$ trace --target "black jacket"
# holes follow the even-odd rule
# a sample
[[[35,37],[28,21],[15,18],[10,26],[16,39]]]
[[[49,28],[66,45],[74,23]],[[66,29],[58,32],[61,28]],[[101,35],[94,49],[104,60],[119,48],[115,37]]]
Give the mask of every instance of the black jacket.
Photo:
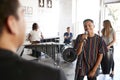
[[[0,80],[67,80],[63,72],[64,71],[62,71],[59,69],[53,68],[42,64],[29,61],[25,60],[18,56],[14,53],[10,51],[2,49],[0,49]]]

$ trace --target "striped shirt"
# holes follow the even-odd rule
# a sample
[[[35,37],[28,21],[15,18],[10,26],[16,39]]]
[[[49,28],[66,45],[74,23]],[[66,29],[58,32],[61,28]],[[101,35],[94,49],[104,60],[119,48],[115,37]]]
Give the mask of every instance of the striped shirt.
[[[92,70],[92,69],[96,63],[98,56],[98,54],[104,54],[107,49],[106,45],[103,39],[98,35],[96,34],[92,37],[88,37],[84,44],[83,49],[81,53],[78,57],[76,67],[76,72],[78,72],[80,73],[77,75],[82,76],[88,75],[89,71]],[[76,43],[74,47],[76,50],[78,47],[78,45],[80,41],[82,33],[81,35],[80,33],[76,39]]]

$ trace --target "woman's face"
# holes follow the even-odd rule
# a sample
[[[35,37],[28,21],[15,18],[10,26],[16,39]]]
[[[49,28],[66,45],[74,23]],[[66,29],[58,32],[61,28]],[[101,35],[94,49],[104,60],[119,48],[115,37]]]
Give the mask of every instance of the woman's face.
[[[104,22],[103,25],[104,28],[110,28],[110,26],[111,26],[109,22]]]

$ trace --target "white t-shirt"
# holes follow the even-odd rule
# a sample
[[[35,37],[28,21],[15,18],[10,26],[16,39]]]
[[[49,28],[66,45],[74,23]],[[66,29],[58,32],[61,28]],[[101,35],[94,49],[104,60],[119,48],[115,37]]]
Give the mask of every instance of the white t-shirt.
[[[114,29],[110,28],[110,36],[108,37],[102,36],[104,40],[107,45],[113,40],[114,33],[115,33]]]
[[[40,41],[41,39],[41,32],[39,31],[32,30],[30,33],[31,37],[30,38],[31,41]]]

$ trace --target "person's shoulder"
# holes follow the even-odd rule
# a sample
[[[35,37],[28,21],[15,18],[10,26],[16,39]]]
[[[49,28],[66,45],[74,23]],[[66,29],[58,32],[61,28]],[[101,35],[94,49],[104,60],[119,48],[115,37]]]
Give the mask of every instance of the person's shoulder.
[[[100,35],[96,34],[95,35],[96,38],[101,40],[102,38]]]
[[[67,32],[63,33],[65,34],[69,33]]]
[[[102,37],[97,34],[95,34],[95,37]]]
[[[37,61],[29,61],[22,58],[21,57],[20,62],[24,64],[25,68],[27,66],[28,68],[32,67],[30,68],[44,68],[53,69],[53,68],[44,64],[36,62]]]
[[[41,33],[41,30],[37,30],[37,32]]]
[[[35,33],[34,32],[32,29],[29,34]]]
[[[66,31],[64,34],[65,36],[69,34],[67,33]]]
[[[41,71],[43,75],[49,74],[54,75],[58,76],[59,75],[64,72],[61,70],[61,69],[50,66],[48,66],[48,65],[36,62],[29,61],[25,60],[23,60],[24,65],[27,65],[23,67],[27,68],[25,69],[29,69],[34,72],[41,73]],[[52,73],[53,74],[51,74],[51,73]]]
[[[9,61],[5,61],[8,63],[4,63],[8,65],[6,66],[9,67],[9,70],[7,70],[8,73],[17,72],[13,74],[19,75],[18,71],[20,71],[21,75],[21,78],[25,77],[24,78],[24,79],[31,80],[66,80],[65,76],[62,70],[57,68],[51,67],[44,64],[39,63],[34,61],[29,61],[25,59],[22,58],[16,54],[11,53],[13,52],[6,51],[6,53],[7,54],[3,54],[2,57],[3,55],[5,59],[8,58],[7,60]],[[9,57],[5,56],[7,55],[9,54]],[[6,67],[3,68],[6,69]],[[61,78],[63,79],[58,79]],[[10,66],[9,64],[10,62]],[[4,50],[3,51],[5,52]]]
[[[24,74],[28,76],[26,76],[27,78],[29,76],[30,77],[35,77],[41,79],[39,80],[44,80],[42,79],[47,80],[66,80],[66,78],[63,71],[61,69],[46,65],[41,63],[29,61],[27,60],[21,59],[19,63],[19,66],[22,66],[22,70],[24,70]],[[61,78],[63,79],[58,79]],[[33,75],[31,76],[29,75]]]
[[[96,34],[97,40],[99,43],[103,43],[104,41],[103,37],[99,35]]]
[[[81,34],[76,35],[79,36],[83,34]]]

